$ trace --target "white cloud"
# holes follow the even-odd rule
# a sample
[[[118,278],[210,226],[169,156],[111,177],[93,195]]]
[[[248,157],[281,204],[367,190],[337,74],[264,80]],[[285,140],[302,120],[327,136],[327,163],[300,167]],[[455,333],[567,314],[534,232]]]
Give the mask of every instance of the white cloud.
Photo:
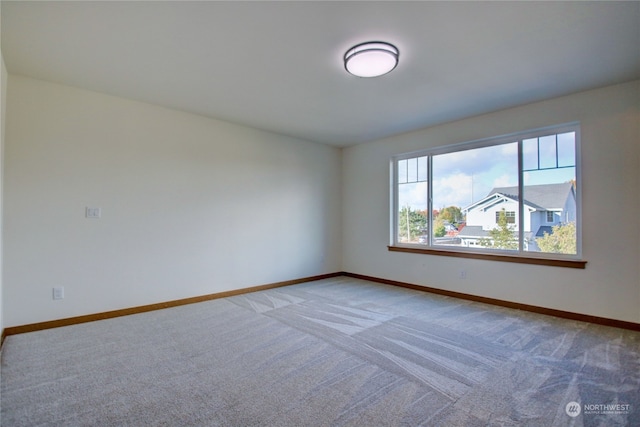
[[[418,182],[420,183],[404,184],[399,185],[398,203],[399,207],[408,205],[413,209],[426,210],[428,205],[427,200],[428,185],[427,182]]]
[[[519,185],[517,183],[517,178],[512,175],[506,174],[504,174],[494,179],[493,183],[493,187],[506,187]]]
[[[500,154],[504,155],[505,156],[517,156],[518,152],[518,147],[517,143],[510,143],[508,144],[500,145]]]
[[[434,209],[439,209],[443,207],[454,206],[465,206],[471,203],[472,189],[472,176],[462,173],[456,173],[433,181],[433,188],[434,196],[433,205]]]

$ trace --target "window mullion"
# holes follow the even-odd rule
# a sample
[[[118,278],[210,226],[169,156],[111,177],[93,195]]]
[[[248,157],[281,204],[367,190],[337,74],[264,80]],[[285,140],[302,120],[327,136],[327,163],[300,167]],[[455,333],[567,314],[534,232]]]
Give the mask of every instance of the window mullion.
[[[523,156],[523,139],[519,139],[518,142],[518,250],[521,254],[524,250],[524,224],[525,220],[524,213],[524,191]]]
[[[399,160],[395,159],[392,163],[392,176],[391,183],[393,191],[392,198],[392,208],[391,217],[392,225],[391,229],[392,235],[390,240],[394,246],[399,242],[398,235],[398,222],[399,195],[398,197],[399,189],[399,165],[398,167]]]
[[[427,193],[427,220],[428,238],[427,240],[429,248],[433,246],[433,237],[434,233],[433,222],[433,174],[432,169],[433,159],[433,155],[429,155],[427,158]]]

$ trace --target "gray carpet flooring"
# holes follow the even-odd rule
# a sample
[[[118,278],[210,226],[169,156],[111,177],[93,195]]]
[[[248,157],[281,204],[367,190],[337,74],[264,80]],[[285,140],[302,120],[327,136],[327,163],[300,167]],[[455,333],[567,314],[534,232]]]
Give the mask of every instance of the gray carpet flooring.
[[[1,421],[3,426],[509,426],[640,426],[640,333],[549,317],[343,277],[329,279],[147,313],[8,337],[2,350],[1,385]],[[577,402],[582,413],[570,417],[566,409],[569,402]]]

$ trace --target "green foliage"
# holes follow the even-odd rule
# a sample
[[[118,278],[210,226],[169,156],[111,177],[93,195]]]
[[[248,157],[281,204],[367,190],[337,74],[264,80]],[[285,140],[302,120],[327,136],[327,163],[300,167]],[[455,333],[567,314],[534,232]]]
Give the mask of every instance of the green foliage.
[[[446,228],[446,224],[450,224],[457,227],[464,219],[463,215],[460,208],[456,206],[450,206],[448,207],[444,207],[439,210],[433,210],[434,224],[434,237],[444,237],[447,233]]]
[[[408,242],[415,241],[419,235],[423,234],[423,230],[427,229],[427,216],[425,212],[417,210],[411,210],[411,208],[405,206],[399,211],[398,218],[398,231],[399,239]]]
[[[499,213],[498,223],[496,227],[489,231],[489,237],[480,239],[479,244],[484,247],[497,249],[514,250],[518,249],[518,243],[517,236],[514,232],[515,227],[507,222],[506,212],[504,208]]]
[[[550,234],[545,232],[543,237],[537,238],[536,242],[541,251],[550,253],[577,254],[576,233],[576,225],[573,221],[564,225],[556,225],[552,227],[552,233]]]
[[[446,221],[451,224],[455,224],[456,225],[463,221],[463,215],[460,208],[456,206],[448,206],[450,207],[443,208],[439,211],[438,215],[438,219],[441,219],[442,221]]]
[[[442,237],[446,235],[446,230],[444,221],[439,215],[434,221],[434,237]]]

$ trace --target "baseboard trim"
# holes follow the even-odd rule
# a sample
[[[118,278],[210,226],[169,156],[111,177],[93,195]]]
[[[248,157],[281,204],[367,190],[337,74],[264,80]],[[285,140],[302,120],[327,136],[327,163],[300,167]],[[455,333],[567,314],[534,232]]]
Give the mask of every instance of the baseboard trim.
[[[344,276],[390,285],[446,296],[488,304],[504,307],[567,319],[580,321],[607,326],[637,331],[640,331],[640,323],[636,323],[571,312],[525,304],[502,300],[435,288],[387,279],[347,272],[342,272]]]
[[[0,349],[7,336],[90,322],[141,313],[239,295],[248,293],[342,276],[411,289],[435,294],[504,307],[545,315],[631,330],[640,331],[640,323],[624,321],[547,308],[452,291],[360,274],[347,272],[337,272],[244,288],[165,302],[110,311],[11,327],[3,329],[0,338]]]
[[[92,314],[54,320],[24,325],[5,328],[2,333],[2,344],[7,336],[84,323],[141,313],[185,305],[254,292],[330,278],[338,277],[344,274],[340,272],[324,274],[297,279],[261,285],[182,299],[128,308]]]

